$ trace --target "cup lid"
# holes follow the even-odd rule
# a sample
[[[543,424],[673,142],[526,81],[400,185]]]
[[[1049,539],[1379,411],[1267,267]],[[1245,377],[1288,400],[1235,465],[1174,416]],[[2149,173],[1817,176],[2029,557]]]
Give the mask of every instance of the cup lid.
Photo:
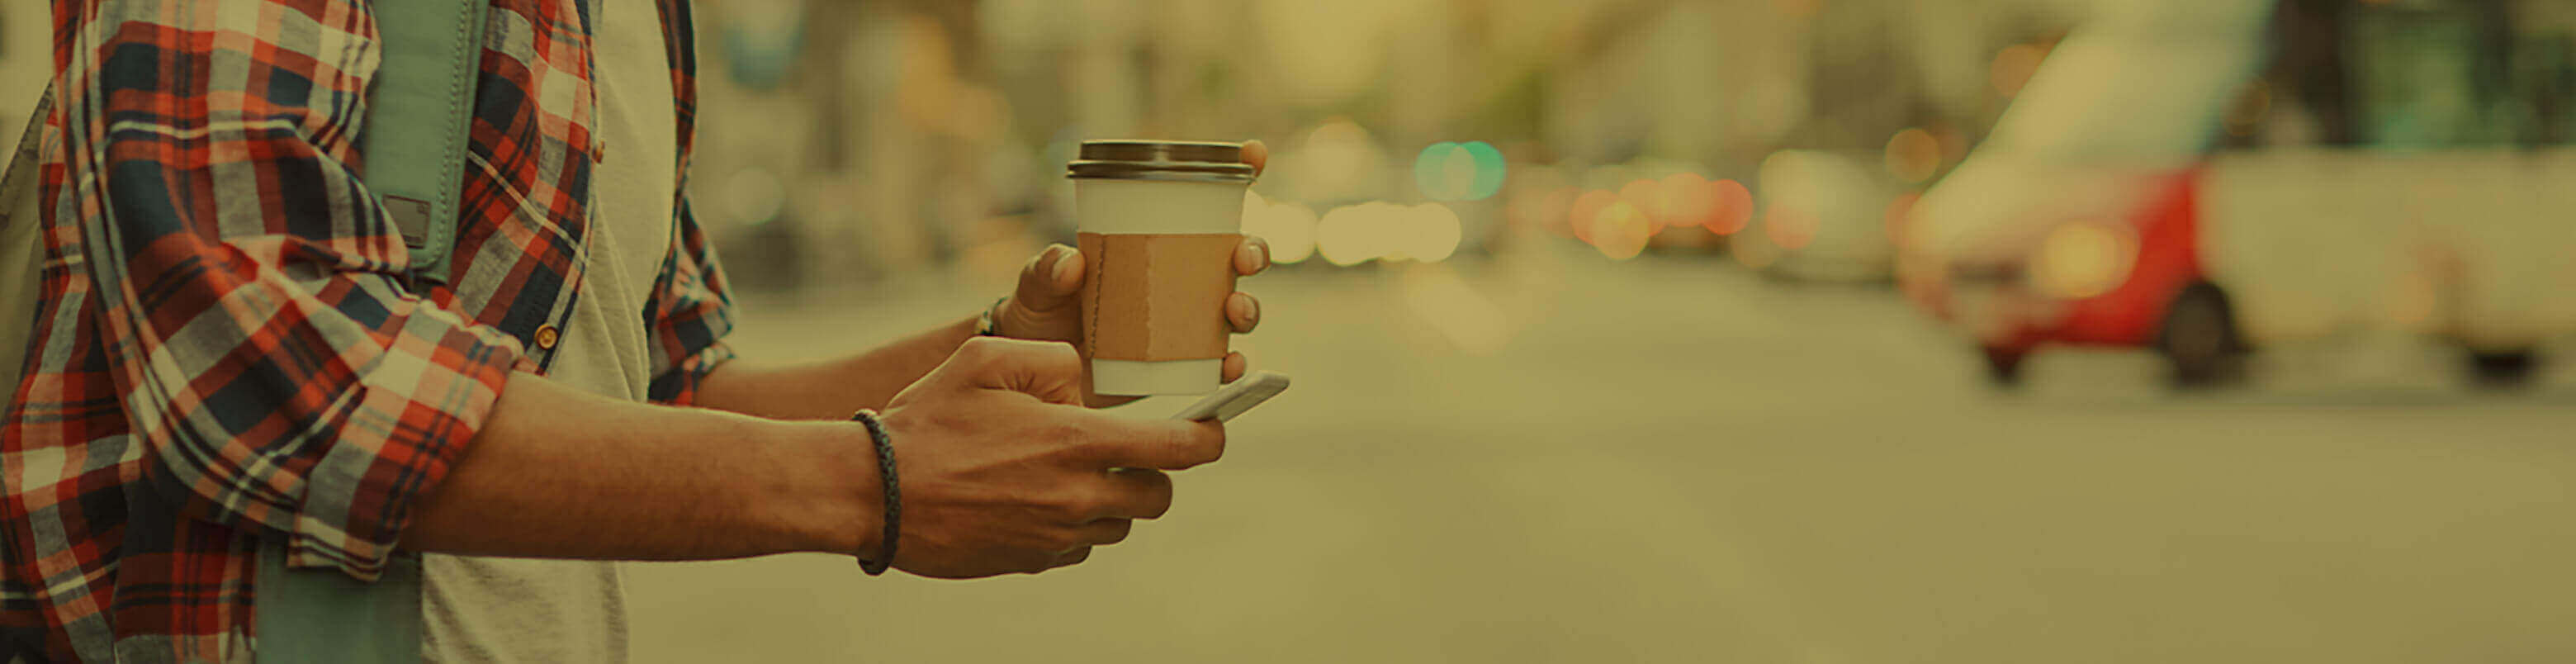
[[[1209,182],[1251,182],[1256,178],[1253,167],[1243,161],[1240,144],[1216,142],[1122,140],[1095,140],[1082,143],[1078,158],[1067,166],[1067,177],[1078,179],[1160,180]]]

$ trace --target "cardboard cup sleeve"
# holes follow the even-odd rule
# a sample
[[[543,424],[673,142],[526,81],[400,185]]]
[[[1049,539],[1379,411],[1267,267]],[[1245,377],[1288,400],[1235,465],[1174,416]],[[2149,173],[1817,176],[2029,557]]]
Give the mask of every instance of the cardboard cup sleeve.
[[[1217,360],[1227,354],[1229,329],[1224,304],[1235,288],[1234,253],[1244,237],[1240,234],[1109,234],[1085,232],[1077,235],[1078,248],[1086,258],[1087,274],[1080,294],[1083,318],[1082,353],[1086,358],[1134,361]]]

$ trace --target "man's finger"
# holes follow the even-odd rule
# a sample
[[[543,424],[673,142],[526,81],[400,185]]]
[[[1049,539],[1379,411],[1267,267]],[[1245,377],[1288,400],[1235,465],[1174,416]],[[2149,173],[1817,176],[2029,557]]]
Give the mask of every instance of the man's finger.
[[[1074,349],[1067,343],[1023,340],[994,337],[975,337],[959,348],[952,360],[965,362],[973,372],[972,386],[1015,391],[1034,396],[1049,403],[1077,405],[1081,403],[1083,390],[1082,363]]]
[[[1221,381],[1229,383],[1239,379],[1248,372],[1248,358],[1240,352],[1229,352],[1221,362]]]
[[[1167,512],[1173,500],[1173,485],[1169,476],[1162,471],[1148,468],[1116,468],[1108,473],[1116,497],[1108,502],[1099,518],[1157,519]]]
[[[1254,167],[1256,176],[1265,170],[1269,151],[1264,142],[1255,139],[1243,143],[1241,150],[1241,156],[1244,161]]]
[[[1236,333],[1251,333],[1260,323],[1260,305],[1257,299],[1245,293],[1237,292],[1229,295],[1226,308],[1227,318],[1232,331]]]
[[[1186,422],[1167,420],[1145,420],[1110,415],[1093,410],[1075,414],[1085,421],[1084,431],[1093,436],[1088,446],[1094,451],[1093,460],[1106,468],[1138,468],[1179,470],[1215,461],[1223,455],[1225,436],[1222,425],[1214,422]]]
[[[1067,247],[1052,267],[1050,272],[1052,283],[1059,292],[1069,297],[1078,292],[1085,274],[1085,257],[1076,249]]]
[[[1023,308],[1034,310],[1054,309],[1070,303],[1079,289],[1082,277],[1082,259],[1077,249],[1060,244],[1052,244],[1028,261],[1020,275],[1014,296]]]
[[[1119,518],[1108,518],[1094,521],[1079,527],[1081,540],[1091,546],[1103,546],[1116,544],[1127,538],[1131,531],[1133,522],[1129,519]]]
[[[1271,265],[1269,243],[1262,237],[1248,235],[1239,246],[1234,257],[1234,266],[1239,275],[1246,276],[1257,275]]]
[[[1058,553],[1050,568],[1059,568],[1081,563],[1087,559],[1091,552],[1092,547],[1085,546],[1075,548],[1059,554]]]

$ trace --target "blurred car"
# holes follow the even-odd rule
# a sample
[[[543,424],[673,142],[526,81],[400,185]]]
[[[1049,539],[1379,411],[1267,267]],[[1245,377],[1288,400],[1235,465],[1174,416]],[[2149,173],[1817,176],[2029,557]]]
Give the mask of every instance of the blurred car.
[[[2055,344],[2153,348],[2166,358],[2178,385],[2208,385],[2236,377],[2247,349],[2365,326],[2395,326],[2461,344],[2476,377],[2517,382],[2532,372],[2535,345],[2576,327],[2576,213],[2576,121],[2575,16],[2544,0],[2386,3],[2288,0],[2278,3],[2205,1],[2109,4],[2111,14],[2079,28],[2047,58],[1986,141],[1914,206],[1902,241],[1899,278],[1909,298],[1974,335],[1994,379],[2012,383],[2028,353]]]
[[[1879,154],[1841,151],[1781,150],[1767,157],[1760,166],[1757,183],[1762,210],[1747,231],[1737,235],[1730,247],[1740,261],[1770,276],[1806,281],[1845,282],[1884,282],[1892,276],[1895,249],[1887,231],[1887,211],[1908,189],[1879,166]]]

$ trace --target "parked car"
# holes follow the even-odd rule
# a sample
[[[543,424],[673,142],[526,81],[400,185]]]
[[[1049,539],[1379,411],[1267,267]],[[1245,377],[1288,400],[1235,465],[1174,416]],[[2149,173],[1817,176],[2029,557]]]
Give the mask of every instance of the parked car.
[[[2052,344],[2150,348],[2163,354],[2181,386],[2209,385],[2235,377],[2248,349],[2365,326],[2392,326],[2455,341],[2478,378],[2510,383],[2530,375],[2539,343],[2576,327],[2576,166],[2576,39],[2576,13],[2550,0],[2391,2],[2284,0],[2277,3],[2202,1],[2111,4],[2103,19],[2080,27],[2049,56],[1985,142],[1913,207],[1900,252],[1900,285],[1920,305],[1971,333],[1997,381],[2015,382],[2029,353]]]
[[[1885,283],[1892,273],[1894,249],[1888,233],[1887,210],[1908,192],[1906,186],[1881,168],[1877,154],[1812,150],[1781,150],[1772,154],[1761,163],[1757,183],[1761,210],[1746,232],[1738,233],[1729,248],[1742,261],[1769,276],[1807,282]]]

